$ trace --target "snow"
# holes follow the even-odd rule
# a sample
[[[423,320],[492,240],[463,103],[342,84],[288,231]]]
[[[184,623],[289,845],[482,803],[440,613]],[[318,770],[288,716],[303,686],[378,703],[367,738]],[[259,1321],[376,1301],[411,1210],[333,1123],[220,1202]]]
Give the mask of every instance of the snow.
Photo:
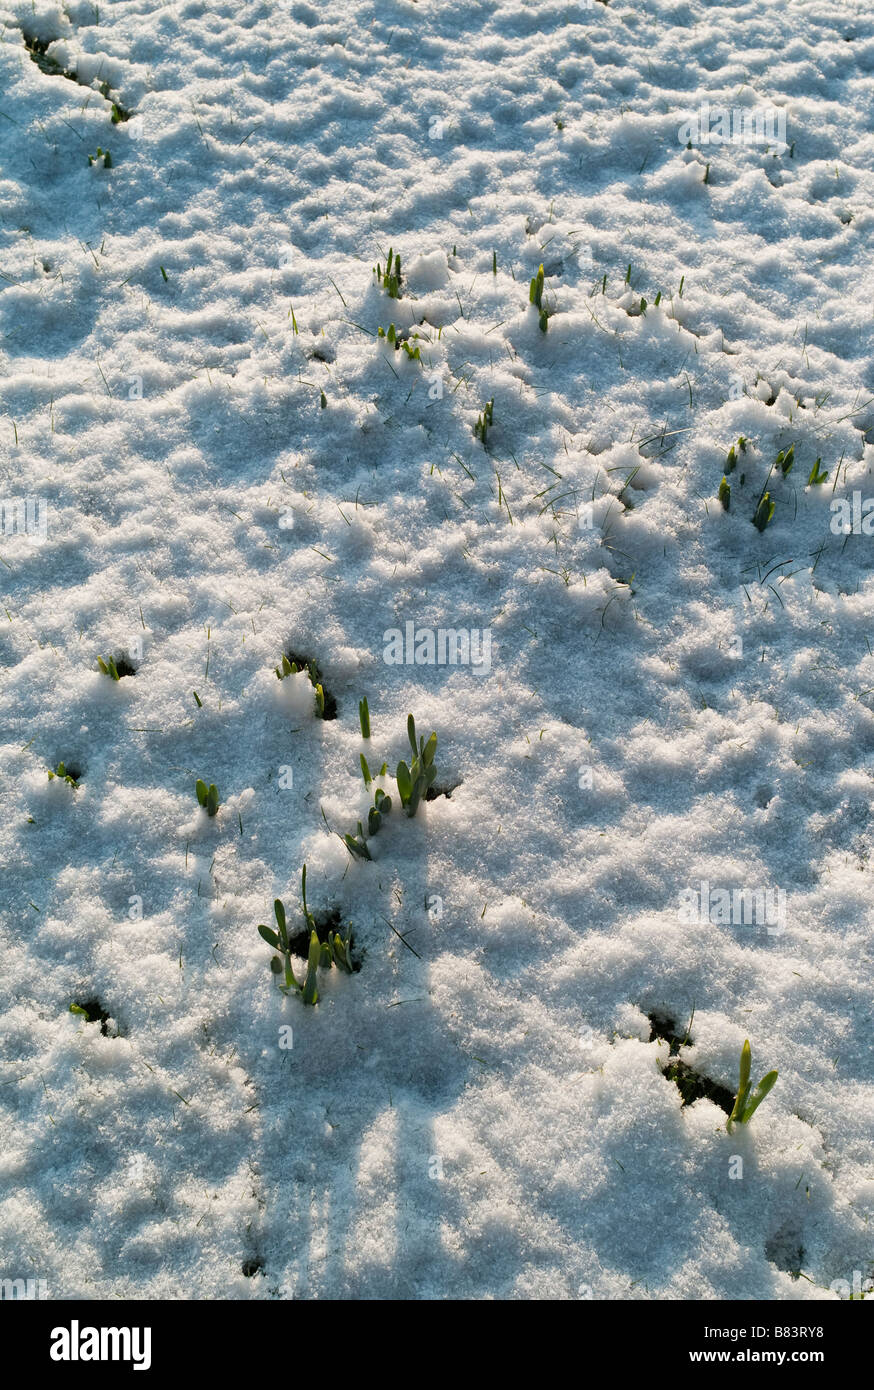
[[[3,998],[0,1274],[46,1279],[50,1297],[836,1299],[833,1282],[871,1275],[871,802],[874,735],[871,538],[831,528],[833,501],[874,498],[871,272],[874,19],[863,4],[532,0],[345,0],[344,4],[0,0],[0,502],[40,499],[45,535],[3,518],[0,711]],[[258,931],[279,895],[297,933],[302,863],[312,911],[336,908],[356,936],[359,973],[322,972],[317,1008],[279,993]],[[396,804],[362,862],[341,842],[371,804],[358,767],[407,758],[406,715],[437,736],[438,795],[409,820]],[[648,1015],[673,1019],[688,1066],[734,1094],[742,1041],[751,1040],[754,1081],[774,1067],[780,1079],[747,1128],[705,1096],[684,1107]],[[386,632],[490,633],[490,666],[385,662]],[[785,926],[682,920],[683,892],[785,892]],[[677,131],[706,106],[785,115],[786,142],[680,141]],[[275,678],[283,650],[316,658],[338,717],[319,720],[306,674]],[[776,454],[795,442],[794,471],[769,473],[774,519],[762,534],[750,522]],[[389,300],[371,270],[401,254],[402,297]],[[728,512],[716,500],[727,451],[742,435]],[[136,671],[116,684],[97,670],[97,657],[128,655]],[[391,323],[421,352],[416,361],[374,336]],[[32,62],[23,40],[42,42],[69,78]],[[198,777],[222,794],[215,819],[196,805]],[[547,333],[527,290],[543,262]],[[88,1023],[68,1005],[95,998],[109,1019]],[[374,736],[362,742],[356,702],[367,695]],[[46,773],[62,761],[82,775],[78,790]],[[493,398],[486,448],[472,430]],[[818,456],[828,482],[805,485]]]

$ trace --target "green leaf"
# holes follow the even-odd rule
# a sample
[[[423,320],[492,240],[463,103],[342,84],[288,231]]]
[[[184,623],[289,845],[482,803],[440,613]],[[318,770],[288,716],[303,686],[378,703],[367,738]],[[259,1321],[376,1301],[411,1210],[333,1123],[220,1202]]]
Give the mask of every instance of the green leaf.
[[[413,789],[413,781],[409,770],[405,762],[401,761],[398,765],[396,775],[396,779],[402,804],[403,806],[407,806],[412,795]]]
[[[317,971],[321,956],[321,946],[317,934],[313,929],[310,939],[306,977],[303,989],[303,1001],[307,1004],[315,1004],[319,997],[317,985]]]
[[[278,898],[274,900],[274,915],[282,937],[285,938],[287,934],[286,921],[286,916],[283,902]]]
[[[759,531],[763,533],[773,516],[775,508],[775,503],[771,500],[769,492],[765,492],[762,497],[758,505],[753,521]]]
[[[263,939],[275,949],[279,949],[280,943],[279,937],[275,931],[263,924],[258,924],[258,930]]]
[[[413,759],[415,760],[418,755],[418,748],[416,740],[416,736],[415,723],[413,715],[408,714],[407,729],[409,741],[412,749]]]
[[[368,702],[365,696],[359,703],[359,716],[362,738],[369,739],[371,735]]]
[[[196,783],[196,793],[197,799],[202,808],[206,808],[207,804],[208,792],[207,785],[199,778]]]
[[[215,784],[210,784],[207,795],[206,807],[208,815],[213,818],[216,814],[219,806],[219,794]]]
[[[369,788],[373,780],[369,768],[367,761],[363,753],[360,756],[360,762],[362,774],[364,780],[365,786]]]
[[[746,1105],[743,1117],[743,1123],[747,1123],[755,1111],[774,1086],[778,1078],[778,1070],[773,1070],[762,1078],[751,1098]]]
[[[425,767],[429,767],[433,762],[436,751],[437,743],[437,737],[436,732],[432,732],[422,752],[422,761]]]
[[[723,476],[718,491],[718,499],[723,507],[727,512],[730,508],[731,489],[725,476]]]
[[[83,1016],[87,1021],[89,1016],[87,1010],[81,1006],[75,1003],[71,1003],[69,1006],[69,1012],[74,1014]]]

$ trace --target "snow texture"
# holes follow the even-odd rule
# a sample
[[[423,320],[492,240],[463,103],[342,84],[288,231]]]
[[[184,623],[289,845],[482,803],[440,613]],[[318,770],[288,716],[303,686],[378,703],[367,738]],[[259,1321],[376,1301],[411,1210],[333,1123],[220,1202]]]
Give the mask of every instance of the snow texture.
[[[874,272],[874,17],[865,3],[513,0],[4,2],[0,48],[0,590],[2,994],[0,1275],[46,1279],[50,1297],[836,1299],[834,1282],[872,1273],[872,793],[874,765],[874,538],[835,530],[835,501],[874,498]],[[353,926],[360,972],[324,972],[317,1008],[280,994],[258,931],[280,895],[296,932],[304,861],[311,908]],[[438,795],[408,819],[397,804],[361,861],[342,844],[370,804],[358,760],[397,767],[411,710],[423,735],[437,731]],[[687,1065],[733,1094],[743,1039],[752,1042],[753,1080],[775,1067],[780,1079],[750,1124],[726,1133],[726,1113],[708,1096],[684,1106],[649,1016],[673,1020]],[[384,661],[388,632],[407,625],[491,642],[479,665]],[[683,920],[683,893],[784,893],[783,921]],[[703,105],[784,120],[786,139],[726,140],[713,135]],[[275,677],[283,650],[314,657],[338,711],[320,720],[307,674]],[[401,254],[401,298],[390,299],[371,273]],[[728,511],[716,499],[729,447],[742,437]],[[214,820],[195,801],[200,776],[222,795]],[[763,532],[750,523],[767,481],[775,516]],[[528,294],[542,262],[547,332]],[[96,667],[111,655],[135,669],[116,683]],[[420,360],[375,336],[393,322]],[[362,743],[357,700],[368,695],[374,735]],[[95,1000],[109,1017],[88,1022],[68,1006]],[[494,400],[485,448],[473,426]],[[81,785],[47,776],[62,760]],[[794,442],[793,471],[771,465]],[[816,457],[828,482],[806,485]]]

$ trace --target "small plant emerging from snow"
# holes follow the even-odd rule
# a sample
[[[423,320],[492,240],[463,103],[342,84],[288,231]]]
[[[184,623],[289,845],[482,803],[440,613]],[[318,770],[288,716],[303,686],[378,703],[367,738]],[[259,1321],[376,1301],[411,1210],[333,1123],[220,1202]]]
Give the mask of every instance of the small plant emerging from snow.
[[[394,256],[394,262],[392,248],[390,248],[385,270],[383,272],[379,263],[374,268],[373,272],[376,278],[377,282],[390,298],[400,299],[401,273],[400,258],[399,254]]]
[[[493,413],[494,397],[484,407],[482,412],[478,417],[473,430],[474,436],[482,441],[484,449],[486,446],[488,429],[492,427],[493,423]]]
[[[398,336],[395,326],[392,322],[387,332],[380,326],[377,336],[391,344],[396,351],[403,349],[411,360],[421,360],[421,353],[418,345],[413,349],[409,343]]]
[[[777,456],[774,466],[780,468],[784,477],[788,475],[794,464],[794,443],[787,452],[780,451]]]
[[[819,485],[825,483],[828,479],[829,475],[828,471],[820,471],[821,457],[818,457],[814,463],[808,478],[808,485]]]
[[[725,476],[723,476],[718,491],[718,499],[726,512],[730,509],[731,489]]]
[[[762,495],[753,518],[753,523],[761,533],[764,531],[774,515],[775,503],[770,497],[770,493],[766,491]]]
[[[206,785],[202,779],[198,779],[196,783],[196,794],[199,805],[206,810],[209,817],[215,817],[220,804],[218,791],[215,784]]]
[[[369,741],[371,735],[369,711],[367,698],[365,696],[359,703],[359,716],[362,738]]]
[[[536,275],[530,281],[529,300],[539,311],[539,324],[541,331],[546,332],[548,327],[548,318],[546,309],[542,306],[542,300],[544,285],[544,268],[541,262]]]
[[[320,670],[315,660],[298,660],[283,653],[280,665],[274,668],[278,679],[282,680],[289,675],[305,671],[308,675],[314,690],[316,714],[322,719],[334,717],[335,702],[330,697],[326,697]],[[326,712],[326,707],[330,703],[332,709]]]
[[[59,762],[55,770],[49,769],[47,773],[49,782],[56,778],[62,781],[76,789],[79,787],[79,778],[67,772],[64,762]]]
[[[762,1078],[752,1096],[750,1097],[751,1050],[749,1041],[745,1040],[741,1054],[739,1070],[739,1087],[734,1107],[726,1125],[727,1132],[731,1134],[733,1122],[744,1124],[748,1123],[755,1111],[774,1086],[778,1078],[778,1070],[772,1070]]]
[[[334,965],[348,973],[354,973],[349,952],[352,939],[343,940],[339,933],[329,934],[326,942],[320,942],[313,915],[309,912],[306,901],[306,866],[304,863],[301,876],[301,890],[304,917],[310,933],[306,974],[303,981],[297,981],[291,962],[291,947],[288,935],[284,905],[280,899],[274,900],[274,914],[277,925],[277,931],[263,924],[258,925],[259,935],[281,954],[271,959],[271,968],[274,974],[284,973],[284,982],[279,986],[283,993],[297,992],[301,995],[305,1004],[318,1003],[317,971],[319,967],[328,968]]]
[[[99,147],[95,155],[88,155],[88,161],[89,167],[101,162],[105,169],[113,167],[113,164],[110,152]]]
[[[396,774],[397,783],[402,805],[408,816],[415,816],[420,800],[424,797],[436,778],[436,768],[434,761],[437,743],[437,735],[433,731],[427,741],[421,737],[417,746],[414,717],[411,713],[408,717],[407,729],[413,755],[409,768],[404,761],[399,762]]]
[[[730,447],[726,459],[723,471],[725,476],[730,475],[734,470],[737,464],[738,458],[738,449],[742,452],[746,452],[747,442],[745,437],[740,436],[735,444]]]
[[[106,663],[102,658],[98,658],[98,666],[100,671],[104,674],[109,676],[116,682],[120,680],[120,676],[114,658],[110,657]]]

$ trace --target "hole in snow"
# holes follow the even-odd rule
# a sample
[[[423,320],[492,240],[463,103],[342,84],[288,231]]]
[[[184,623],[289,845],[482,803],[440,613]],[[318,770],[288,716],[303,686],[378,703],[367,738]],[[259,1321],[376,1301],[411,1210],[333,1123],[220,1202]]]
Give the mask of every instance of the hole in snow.
[[[340,911],[336,907],[318,912],[312,912],[316,930],[320,942],[326,942],[336,931],[345,936]],[[294,935],[289,934],[289,944],[292,955],[306,961],[309,950],[310,933],[308,927],[304,927]],[[356,974],[361,968],[361,962],[353,956],[354,940],[350,932],[350,961]]]
[[[688,1033],[678,1034],[674,1018],[659,1011],[653,1011],[647,1015],[651,1026],[650,1041],[664,1040],[669,1042],[669,1056],[678,1058],[662,1068],[665,1077],[676,1084],[681,1094],[683,1107],[701,1098],[708,1098],[722,1109],[726,1114],[730,1114],[734,1106],[734,1097],[726,1088],[697,1072],[678,1057],[680,1047],[692,1041]]]
[[[108,1029],[107,1025],[110,1020],[111,1016],[103,1007],[97,996],[86,999],[72,1001],[71,1011],[80,1012],[84,1015],[87,1022],[99,1022],[101,1034],[108,1037]],[[117,1028],[116,1035],[121,1037],[121,1032]]]
[[[263,1261],[260,1257],[254,1257],[244,1261],[241,1267],[241,1271],[244,1277],[251,1278],[255,1275],[263,1271],[264,1266]]]
[[[323,720],[336,720],[338,707],[335,697],[330,693],[325,685],[321,670],[314,658],[298,652],[287,650],[285,655],[289,663],[296,667],[300,671],[307,671],[314,687],[319,684],[323,687],[324,699],[324,709]]]

